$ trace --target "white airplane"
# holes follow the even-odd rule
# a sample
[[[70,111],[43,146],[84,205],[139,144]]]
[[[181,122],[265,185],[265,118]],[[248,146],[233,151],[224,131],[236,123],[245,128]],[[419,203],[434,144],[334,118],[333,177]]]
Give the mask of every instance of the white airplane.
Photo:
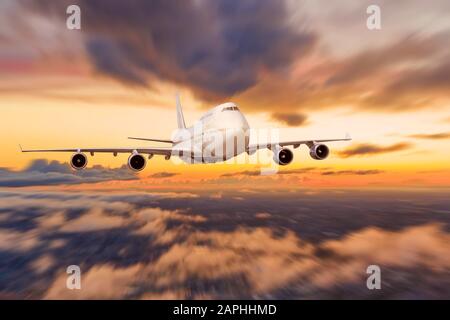
[[[280,165],[288,165],[293,159],[293,152],[285,146],[296,148],[305,143],[310,149],[310,156],[316,160],[322,160],[328,157],[329,149],[323,142],[344,141],[352,140],[349,135],[342,139],[301,140],[291,141],[279,141],[250,144],[250,128],[246,119],[235,103],[229,102],[218,105],[206,113],[191,127],[186,127],[179,96],[177,95],[176,104],[178,128],[174,134],[172,140],[128,137],[130,139],[159,142],[171,144],[168,148],[155,147],[141,148],[88,148],[25,150],[20,146],[21,152],[73,152],[70,163],[74,169],[80,170],[86,167],[88,161],[85,152],[92,156],[96,153],[112,153],[115,157],[119,153],[129,153],[128,166],[132,171],[142,171],[147,163],[144,155],[148,155],[149,160],[154,155],[163,155],[167,161],[172,156],[177,156],[187,163],[213,163],[227,160],[243,153],[254,154],[257,150],[268,148],[273,152],[273,160]]]

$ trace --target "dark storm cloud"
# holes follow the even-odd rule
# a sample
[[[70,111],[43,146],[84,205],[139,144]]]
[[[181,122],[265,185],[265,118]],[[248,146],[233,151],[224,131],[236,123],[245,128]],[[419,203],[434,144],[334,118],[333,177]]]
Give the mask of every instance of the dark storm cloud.
[[[148,178],[167,178],[172,177],[178,175],[179,175],[179,173],[169,172],[158,172],[148,176],[150,177]]]
[[[65,164],[54,161],[49,162],[44,159],[36,159],[28,167],[21,171],[15,171],[7,169],[0,169],[0,187],[22,187],[27,186],[50,185],[68,184],[91,183],[113,180],[130,180],[139,178],[125,166],[118,168],[112,169],[97,165],[83,170],[75,172],[70,168],[69,164]]]
[[[381,146],[373,144],[358,144],[350,147],[344,150],[337,152],[340,157],[345,158],[356,156],[366,156],[375,155],[394,152],[406,150],[411,148],[412,144],[404,142],[398,143],[386,146]]]
[[[123,1],[119,0],[96,0],[58,1],[40,0],[33,2],[33,9],[46,15],[57,7],[63,14],[67,4],[78,4],[82,12],[82,28],[86,49],[93,64],[98,71],[132,84],[148,85],[154,77],[187,86],[203,98],[231,96],[256,84],[261,72],[270,72],[289,67],[293,62],[307,52],[316,42],[316,37],[313,33],[289,26],[287,7],[284,1],[260,0],[234,1],[222,0],[216,1],[188,0],[184,1],[148,0]]]
[[[443,132],[439,133],[423,134],[417,134],[409,135],[408,137],[419,139],[436,140],[449,139],[450,137],[450,132]]]
[[[104,39],[100,38],[96,39],[88,40],[86,44],[87,51],[90,53],[91,60],[98,70],[103,72],[120,80],[127,83],[137,85],[146,85],[146,81],[142,72],[135,70],[130,64],[129,59],[120,46],[120,45],[109,39]]]
[[[306,115],[297,113],[280,113],[276,112],[278,113],[274,113],[271,115],[272,119],[277,120],[275,121],[281,122],[289,126],[299,126],[306,125],[308,122],[308,118]]]

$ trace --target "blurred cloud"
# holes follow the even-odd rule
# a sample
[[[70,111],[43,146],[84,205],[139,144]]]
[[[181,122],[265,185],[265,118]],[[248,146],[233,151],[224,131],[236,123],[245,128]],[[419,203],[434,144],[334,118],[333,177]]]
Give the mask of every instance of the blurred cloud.
[[[186,199],[181,195],[138,193],[32,192],[16,189],[0,192],[0,216],[8,215],[8,219],[0,219],[0,252],[4,262],[0,283],[0,295],[20,295],[27,291],[27,297],[54,299],[78,299],[231,298],[369,298],[371,293],[365,286],[367,265],[379,264],[383,271],[383,288],[379,298],[426,297],[442,298],[448,296],[446,271],[450,267],[448,222],[448,199],[445,192],[424,194],[386,191],[359,192],[340,190],[289,193],[265,192],[248,194],[236,204],[235,193],[223,192],[221,197],[205,197],[189,198],[190,207],[186,209]],[[78,264],[82,271],[82,290],[66,290],[67,264]]]
[[[230,173],[226,173],[221,175],[221,177],[226,177],[243,176],[259,176],[261,175],[261,171],[259,170],[245,170],[245,171]]]
[[[336,66],[336,71],[332,76],[327,79],[327,84],[334,84],[351,83],[376,76],[405,61],[421,61],[426,60],[433,55],[439,56],[443,47],[444,34],[429,36],[422,36],[419,34],[410,34],[396,42],[393,42],[382,47],[374,49],[370,48],[342,60]],[[401,77],[402,81],[405,78]]]
[[[138,179],[138,176],[128,169],[125,165],[119,168],[108,168],[98,165],[76,172],[71,169],[69,164],[56,161],[49,162],[45,159],[37,159],[32,161],[30,165],[21,171],[14,171],[0,167],[0,186],[7,187],[17,187],[47,185],[69,184],[92,183],[113,180],[129,180]]]
[[[439,140],[446,139],[450,138],[450,132],[442,132],[440,133],[422,134],[417,134],[409,135],[408,137],[419,139],[435,140]]]
[[[321,292],[337,292],[344,286],[351,287],[352,283],[361,283],[360,297],[368,297],[368,291],[363,289],[365,282],[365,269],[374,262],[386,268],[393,267],[410,269],[423,267],[438,272],[445,272],[450,266],[448,255],[450,236],[436,225],[426,225],[393,232],[388,232],[374,228],[369,228],[349,235],[344,239],[326,242],[317,246],[303,242],[292,233],[288,232],[281,237],[274,236],[270,230],[262,228],[253,230],[239,230],[228,232],[197,233],[189,237],[187,241],[173,246],[153,263],[145,266],[139,263],[126,267],[116,267],[106,264],[95,266],[88,270],[83,279],[83,290],[66,290],[65,283],[68,274],[63,273],[57,277],[44,298],[57,299],[120,299],[133,297],[137,286],[144,287],[151,285],[152,290],[146,292],[140,296],[145,299],[164,297],[181,299],[190,297],[189,292],[182,289],[182,284],[194,279],[200,282],[212,282],[216,279],[225,279],[229,282],[231,277],[236,277],[242,282],[244,293],[249,290],[255,298],[288,286],[301,297],[314,296]],[[437,279],[427,279],[412,291],[418,294],[419,290],[438,283]],[[217,298],[214,293],[208,292],[205,297]],[[308,289],[301,293],[301,288],[306,285]],[[230,281],[229,285],[239,285]],[[199,298],[205,296],[193,296]]]
[[[57,2],[45,0],[26,2],[30,10],[46,15],[59,12],[64,13],[68,4],[78,4],[83,10],[83,42],[90,61],[97,71],[116,78],[131,85],[150,86],[153,79],[157,79],[186,86],[203,99],[224,98],[242,91],[256,84],[262,72],[276,72],[280,68],[287,68],[299,57],[308,52],[316,44],[316,36],[311,32],[289,24],[287,7],[285,1],[275,2],[268,0],[250,0],[245,2],[231,2],[224,0],[211,2],[190,0],[177,3],[162,1],[135,0],[132,4],[116,0],[104,0],[88,1],[82,0]]]
[[[123,217],[115,215],[108,215],[101,209],[94,207],[79,218],[68,221],[63,224],[60,231],[65,232],[88,232],[107,229],[120,227],[120,226],[124,225],[126,221]]]
[[[345,158],[356,156],[368,156],[381,154],[394,152],[406,150],[412,148],[412,144],[404,142],[398,143],[386,146],[382,146],[373,144],[359,144],[351,146],[349,148],[336,152],[340,157]]]
[[[239,230],[232,232],[197,233],[182,244],[175,245],[148,269],[159,274],[156,278],[159,284],[176,283],[184,278],[173,279],[168,270],[175,270],[175,272],[188,278],[219,278],[237,274],[244,275],[255,295],[285,287],[289,284],[295,287],[305,282],[309,282],[309,288],[328,287],[346,282],[363,281],[365,268],[375,261],[381,265],[391,265],[409,268],[413,266],[425,266],[438,269],[443,273],[450,265],[450,259],[444,254],[449,248],[449,235],[437,226],[430,225],[407,229],[397,232],[388,232],[372,228],[353,233],[341,240],[328,241],[316,246],[302,241],[289,231],[280,237],[275,237],[270,230],[262,228],[251,230]],[[209,243],[208,248],[200,245],[205,242]],[[327,254],[317,255],[322,251],[328,251]],[[399,253],[403,255],[404,259],[399,259]],[[429,259],[422,259],[425,254]],[[292,257],[302,257],[297,260]],[[383,250],[388,247],[388,252]]]
[[[34,232],[17,232],[9,230],[0,230],[0,250],[13,250],[23,252],[31,249],[38,245],[39,245],[39,240]]]
[[[384,171],[375,169],[369,170],[329,170],[329,168],[325,168],[305,167],[305,168],[282,170],[277,171],[275,175],[294,175],[303,174],[311,172],[318,173],[322,175],[366,175],[379,174],[384,173]],[[245,171],[221,174],[221,177],[228,177],[251,176],[258,176],[265,177],[260,170],[247,170]]]
[[[159,172],[157,173],[156,173],[149,175],[149,178],[169,178],[174,176],[179,175],[179,173],[169,172]]]
[[[374,112],[394,112],[416,110],[429,107],[442,108],[450,101],[450,75],[449,62],[450,50],[445,44],[450,31],[447,30],[433,34],[410,33],[402,38],[393,39],[388,43],[378,47],[369,45],[360,51],[352,54],[338,57],[323,54],[299,64],[294,76],[288,78],[272,76],[262,79],[257,86],[248,90],[238,97],[244,105],[252,105],[255,110],[273,110],[274,104],[286,110],[292,110],[301,111],[322,108],[334,108],[338,106],[350,106],[356,109],[367,110]],[[257,104],[250,103],[258,100]]]
[[[279,122],[283,123],[289,126],[300,126],[308,124],[308,118],[307,116],[303,114],[289,113],[273,113],[271,117],[275,120]]]
[[[227,177],[246,176],[259,176],[264,177],[261,170],[244,170],[246,171],[235,172],[222,174],[221,177]],[[294,169],[280,170],[276,172],[276,175],[285,175],[296,174],[300,174],[315,170],[320,170],[320,169],[312,167],[304,167],[306,168]]]
[[[447,5],[445,1],[433,0],[433,5],[384,3],[383,8],[391,13],[385,21],[388,31],[367,37],[362,18],[369,3],[351,2],[341,6],[328,5],[326,10],[320,3],[283,1],[253,0],[242,2],[189,0],[179,4],[156,1],[134,0],[131,4],[116,0],[86,0],[68,1],[30,0],[18,2],[8,1],[3,10],[4,21],[0,33],[0,65],[11,71],[23,72],[42,57],[53,57],[47,63],[49,67],[55,62],[60,70],[67,70],[68,66],[63,60],[78,61],[81,69],[112,77],[131,87],[155,88],[162,83],[188,88],[203,102],[231,99],[245,106],[248,111],[273,111],[274,105],[284,111],[273,115],[274,120],[293,125],[306,124],[301,115],[306,110],[344,106],[375,112],[394,112],[424,108],[442,108],[449,100],[450,49],[446,46],[450,28],[445,22],[446,10],[435,10]],[[68,4],[77,4],[82,8],[83,32],[66,32],[62,26],[66,17],[65,10]],[[439,16],[441,21],[433,20],[434,28],[423,30],[422,22],[406,19],[416,11],[427,17]],[[334,33],[337,24],[343,29],[345,36]],[[142,99],[135,99],[137,103],[148,103]],[[13,20],[19,11],[22,18]],[[100,99],[88,97],[92,102]],[[37,89],[34,94],[43,94]],[[2,64],[2,53],[6,62]]]
[[[379,174],[385,172],[381,170],[341,170],[339,171],[325,171],[320,174],[325,175],[366,175]]]
[[[140,268],[139,264],[123,268],[117,268],[111,265],[106,264],[99,266],[95,266],[83,275],[83,285],[82,290],[68,290],[66,287],[67,273],[64,272],[59,275],[46,294],[44,298],[47,299],[122,299],[127,297],[127,293],[132,291],[133,282],[139,280],[135,277]]]

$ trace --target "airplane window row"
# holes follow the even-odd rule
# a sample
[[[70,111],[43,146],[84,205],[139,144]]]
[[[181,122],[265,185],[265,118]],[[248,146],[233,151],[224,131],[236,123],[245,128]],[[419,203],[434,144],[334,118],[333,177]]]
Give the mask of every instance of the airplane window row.
[[[227,107],[222,110],[222,112],[225,111],[230,111],[234,110],[237,111],[239,110],[238,107],[234,106],[232,107]]]

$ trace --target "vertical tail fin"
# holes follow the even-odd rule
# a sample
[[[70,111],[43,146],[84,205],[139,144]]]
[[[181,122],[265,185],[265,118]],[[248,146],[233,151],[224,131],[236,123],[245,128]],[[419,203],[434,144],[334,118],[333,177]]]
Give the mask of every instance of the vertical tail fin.
[[[185,129],[186,127],[183,114],[182,108],[180,100],[180,96],[178,92],[176,95],[176,102],[177,116],[178,128],[181,129]]]

